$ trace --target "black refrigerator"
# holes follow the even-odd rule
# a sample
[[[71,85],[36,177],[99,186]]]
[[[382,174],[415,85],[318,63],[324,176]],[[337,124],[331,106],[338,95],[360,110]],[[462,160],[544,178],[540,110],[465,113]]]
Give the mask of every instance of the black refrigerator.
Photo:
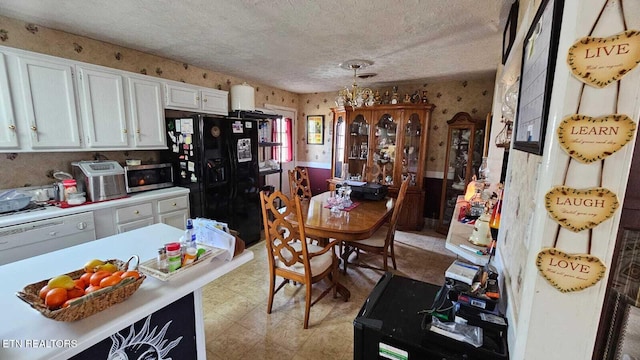
[[[192,218],[201,217],[228,223],[229,227],[239,232],[239,236],[249,245],[260,240],[261,222],[261,210],[259,200],[258,125],[255,119],[235,118],[171,110],[165,111],[168,150],[162,152],[163,161],[172,163],[174,173],[175,185],[190,188],[190,213]]]

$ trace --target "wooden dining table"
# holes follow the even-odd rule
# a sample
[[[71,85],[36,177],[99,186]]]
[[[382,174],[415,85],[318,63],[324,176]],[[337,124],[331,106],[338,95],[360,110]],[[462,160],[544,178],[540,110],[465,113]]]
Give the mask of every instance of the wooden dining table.
[[[349,211],[343,210],[333,214],[327,204],[327,200],[335,195],[335,191],[326,191],[302,202],[302,213],[305,218],[305,232],[308,237],[313,238],[327,239],[331,238],[339,240],[354,241],[366,239],[370,237],[385,223],[393,211],[395,199],[388,197],[382,200],[353,200],[357,205]],[[298,223],[294,213],[288,220]]]
[[[383,225],[392,214],[396,199],[390,197],[380,200],[353,200],[357,205],[349,210],[341,210],[333,214],[327,204],[327,200],[335,195],[335,191],[327,191],[301,202],[302,212],[305,223],[305,233],[307,237],[321,241],[331,239],[343,241],[356,241],[369,238]],[[350,296],[350,291],[339,283],[338,290],[347,300]],[[286,219],[297,225],[297,219],[295,213],[291,213]],[[346,256],[340,255],[343,261],[347,261]]]

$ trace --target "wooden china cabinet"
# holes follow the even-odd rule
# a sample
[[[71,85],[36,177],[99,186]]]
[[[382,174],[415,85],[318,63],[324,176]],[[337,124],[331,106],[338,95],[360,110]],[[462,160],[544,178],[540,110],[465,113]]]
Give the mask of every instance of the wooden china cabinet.
[[[485,120],[479,119],[473,119],[467,112],[459,112],[451,119],[447,121],[448,127],[448,137],[441,198],[439,222],[436,230],[443,234],[447,234],[458,196],[465,194],[466,187],[478,170],[482,161],[482,155],[484,147]]]
[[[402,230],[421,230],[424,225],[423,212],[425,193],[422,187],[427,150],[428,133],[433,104],[398,104],[396,105],[378,105],[353,109],[349,107],[332,109],[334,116],[334,128],[331,179],[329,180],[330,188],[334,188],[335,184],[345,179],[359,180],[387,185],[390,195],[396,196],[403,179],[411,178],[402,212],[399,218],[398,228]]]

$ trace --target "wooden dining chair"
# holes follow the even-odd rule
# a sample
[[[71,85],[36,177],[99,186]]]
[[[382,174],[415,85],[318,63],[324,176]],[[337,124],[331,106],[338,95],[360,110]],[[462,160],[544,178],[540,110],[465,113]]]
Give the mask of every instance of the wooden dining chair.
[[[397,270],[394,247],[394,241],[397,222],[404,203],[406,192],[411,178],[407,178],[401,185],[389,223],[382,226],[369,238],[363,240],[353,241],[343,241],[340,245],[339,253],[343,255],[343,272],[346,273],[348,262],[348,254],[355,251],[357,256],[361,250],[369,253],[373,253],[382,255],[384,265],[380,268],[358,262],[351,264],[356,266],[388,271],[388,258],[391,257],[393,268]]]
[[[334,250],[339,241],[334,241],[323,247],[318,246],[306,241],[305,230],[300,203],[300,198],[296,196],[292,200],[278,190],[270,194],[260,192],[263,219],[269,265],[270,280],[267,313],[271,314],[274,296],[283,286],[291,281],[305,285],[306,290],[305,303],[304,330],[308,328],[310,308],[332,290],[335,299],[337,292],[337,275],[339,262]],[[330,287],[324,290],[315,300],[311,302],[312,285],[326,278],[330,283]],[[299,221],[297,227],[284,218],[293,213]],[[279,286],[275,288],[276,275],[284,279]],[[278,205],[283,203],[284,207],[279,207]]]
[[[293,170],[289,170],[289,180],[290,192],[291,196],[296,196],[309,199],[313,196],[311,190],[310,182],[307,168],[296,166]]]

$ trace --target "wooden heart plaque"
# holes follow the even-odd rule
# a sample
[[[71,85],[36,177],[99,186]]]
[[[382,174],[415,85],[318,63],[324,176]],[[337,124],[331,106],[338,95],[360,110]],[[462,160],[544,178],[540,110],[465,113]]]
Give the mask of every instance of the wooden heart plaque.
[[[619,205],[618,199],[616,194],[605,188],[599,187],[584,189],[576,189],[564,186],[559,186],[549,190],[545,196],[545,206],[550,216],[562,226],[575,232],[593,228],[612,216]]]
[[[607,268],[600,259],[594,256],[587,254],[568,254],[556,248],[548,248],[539,252],[537,256],[536,264],[542,276],[549,281],[550,284],[562,292],[569,292],[582,290],[592,286],[602,279]]]
[[[587,84],[598,88],[602,88],[620,79],[635,67],[640,61],[640,31],[636,30],[628,30],[606,38],[589,37],[584,37],[570,47],[568,53],[567,62],[573,73],[577,78]]]
[[[636,129],[636,125],[634,121],[626,115],[622,114],[616,114],[594,118],[583,115],[576,114],[563,119],[558,128],[557,135],[560,144],[571,157],[583,163],[590,163],[605,158],[619,150],[623,147],[632,139]]]

